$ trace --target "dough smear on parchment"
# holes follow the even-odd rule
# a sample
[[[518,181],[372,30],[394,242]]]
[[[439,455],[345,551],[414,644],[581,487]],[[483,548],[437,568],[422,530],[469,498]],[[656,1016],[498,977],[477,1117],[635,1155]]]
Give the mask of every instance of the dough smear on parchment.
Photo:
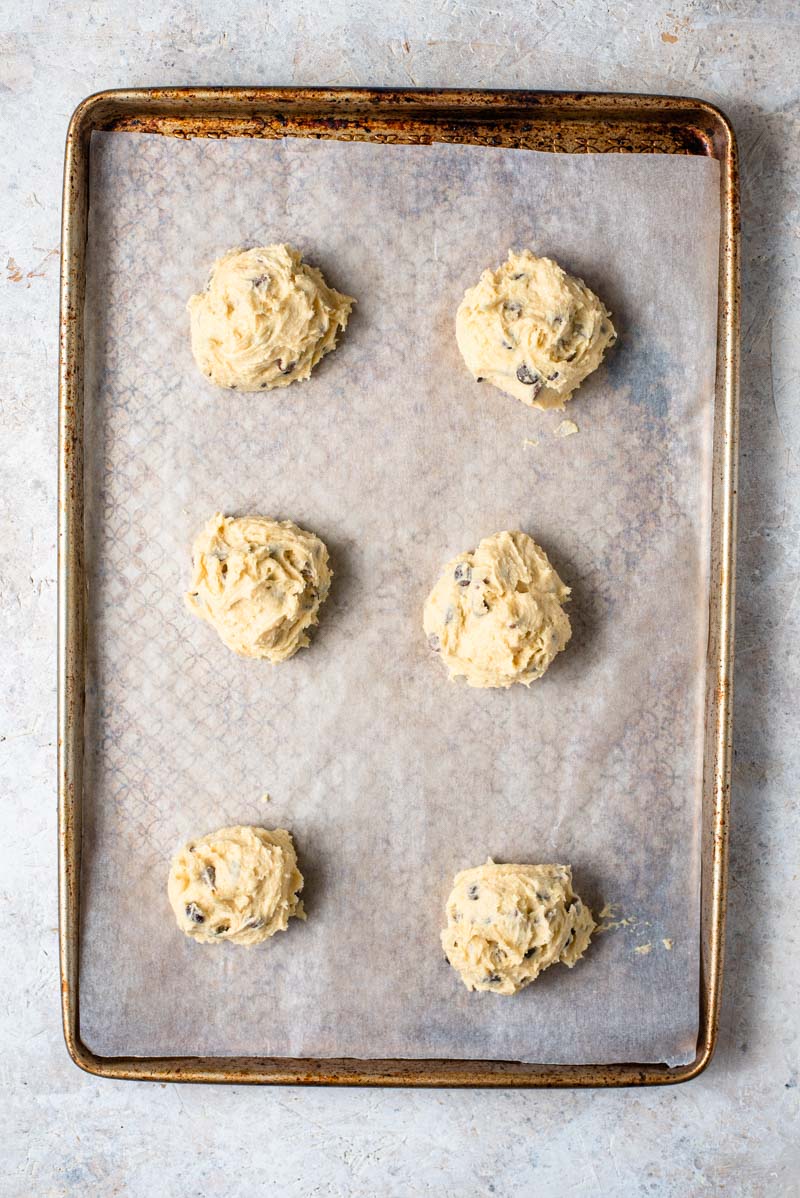
[[[338,333],[346,327],[354,299],[328,286],[320,270],[303,262],[301,252],[288,245],[279,244],[229,252],[214,263],[206,290],[189,298],[192,352],[199,367],[217,386],[249,392],[286,386],[297,380],[307,379],[322,356],[335,347]]]
[[[185,601],[193,613],[209,623],[228,647],[241,656],[265,659],[273,663],[284,661],[310,642],[306,631],[318,623],[318,610],[329,594],[331,579],[327,548],[317,536],[288,521],[280,522],[259,516],[225,517],[217,512],[195,539],[192,552],[193,578]]]
[[[526,686],[543,675],[556,655],[565,647],[571,636],[571,625],[562,605],[571,593],[551,565],[544,551],[523,531],[504,531],[483,539],[475,550],[463,553],[448,563],[425,603],[423,622],[430,647],[441,657],[453,677],[463,675],[470,686],[487,688],[506,687],[518,682]]]
[[[204,943],[227,941],[247,945],[256,944],[287,928],[289,917],[306,918],[302,903],[298,896],[304,885],[291,835],[283,829],[271,831],[258,827],[235,826],[225,828],[188,843],[173,857],[168,882],[168,894],[178,925],[185,934]]]
[[[468,989],[512,995],[531,983],[545,969],[558,961],[572,968],[588,947],[595,925],[590,912],[573,892],[571,867],[562,865],[495,864],[490,857],[487,864],[458,873],[446,905],[448,925],[440,934],[446,956]]]
[[[537,258],[528,250],[518,253],[509,250],[508,260],[495,270],[485,269],[477,285],[467,290],[456,314],[457,343],[468,369],[479,382],[485,380],[527,404],[541,409],[561,408],[589,374],[601,364],[605,351],[617,339],[610,315],[598,297],[580,279],[570,276],[550,258]]]

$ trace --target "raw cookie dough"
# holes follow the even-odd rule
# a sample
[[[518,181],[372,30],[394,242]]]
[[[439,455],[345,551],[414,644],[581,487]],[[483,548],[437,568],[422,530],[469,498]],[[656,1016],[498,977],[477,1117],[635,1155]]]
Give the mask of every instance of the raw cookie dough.
[[[279,522],[259,516],[232,518],[216,513],[198,535],[193,546],[193,579],[185,600],[190,610],[213,626],[225,644],[241,656],[267,659],[274,664],[287,659],[310,642],[305,630],[318,623],[318,613],[329,592],[332,573],[329,567],[327,548],[319,538],[288,521]]]
[[[247,945],[256,944],[287,928],[289,917],[306,918],[298,893],[303,888],[303,877],[298,868],[296,854],[290,833],[281,829],[269,831],[259,827],[236,826],[224,828],[187,844],[173,857],[168,884],[168,894],[178,925],[185,934],[206,944],[225,940]]]
[[[329,287],[318,269],[303,262],[301,252],[288,245],[279,244],[245,250],[232,250],[214,263],[206,290],[191,297],[188,304],[191,320],[192,351],[199,367],[217,386],[249,392],[287,386],[295,380],[307,379],[322,356],[335,347],[338,330],[345,329],[354,299]]]
[[[510,250],[507,261],[495,270],[484,271],[477,285],[467,290],[456,315],[456,333],[458,345],[468,369],[479,382],[485,380],[527,404],[542,409],[561,408],[588,375],[600,365],[607,347],[614,344],[617,338],[610,315],[598,297],[579,279],[569,275],[550,258],[537,258],[528,250],[518,254]]]
[[[430,647],[441,656],[453,677],[463,675],[471,687],[507,687],[518,681],[526,686],[543,675],[558,652],[564,649],[571,636],[570,622],[562,607],[570,592],[551,565],[544,551],[526,533],[505,531],[483,539],[474,551],[463,553],[449,563],[425,603],[423,623]]]
[[[469,990],[481,990],[506,995],[514,994],[532,982],[542,970],[559,961],[572,968],[588,947],[595,925],[590,912],[573,892],[571,867],[560,865],[495,864],[490,857],[485,865],[457,873],[447,904],[448,927],[440,934],[446,956]]]

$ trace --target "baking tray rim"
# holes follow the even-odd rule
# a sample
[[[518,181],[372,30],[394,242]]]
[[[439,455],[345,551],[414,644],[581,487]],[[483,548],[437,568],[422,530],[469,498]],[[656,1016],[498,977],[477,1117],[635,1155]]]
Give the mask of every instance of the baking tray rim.
[[[716,1047],[723,970],[729,811],[738,438],[739,311],[739,203],[736,137],[723,111],[704,100],[650,94],[456,89],[214,87],[118,89],[96,93],[78,104],[68,127],[64,167],[60,292],[58,590],[58,767],[59,943],[63,1029],[67,1050],[74,1063],[90,1074],[119,1079],[202,1082],[450,1087],[571,1087],[675,1084],[695,1078],[708,1066]],[[685,1066],[644,1063],[553,1065],[487,1060],[219,1057],[109,1057],[96,1054],[81,1040],[79,1020],[80,867],[85,695],[83,533],[83,319],[87,233],[90,137],[93,130],[114,129],[178,136],[305,136],[376,139],[371,122],[384,122],[384,140],[432,141],[424,127],[451,134],[480,121],[490,125],[526,120],[523,131],[529,148],[578,152],[701,152],[721,161],[721,208],[718,335],[714,422],[708,670],[702,809],[700,1004],[697,1055]],[[682,148],[670,149],[647,144],[651,131],[669,130]],[[583,145],[562,147],[557,134],[577,130]],[[606,144],[592,144],[586,129],[611,138]],[[497,140],[465,138],[477,144],[503,144],[501,129]],[[414,119],[420,123],[406,139],[398,135]],[[630,137],[627,144],[618,142],[620,129]]]

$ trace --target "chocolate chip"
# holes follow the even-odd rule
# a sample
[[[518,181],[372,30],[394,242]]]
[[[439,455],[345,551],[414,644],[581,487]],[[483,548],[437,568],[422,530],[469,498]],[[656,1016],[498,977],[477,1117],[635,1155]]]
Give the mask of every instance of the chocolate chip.
[[[188,919],[196,924],[201,924],[205,922],[205,917],[199,907],[193,901],[185,905],[185,912]]]
[[[514,301],[504,303],[504,312],[511,313],[518,315],[522,310],[522,305],[518,302]]]
[[[514,348],[513,345],[508,342],[504,339],[502,339],[502,347],[507,350],[511,350]]]
[[[526,951],[524,955],[526,959],[531,958],[537,951],[537,946],[535,946]]]
[[[574,351],[573,353],[568,356],[567,356],[566,360],[567,362],[571,362],[575,359],[577,355],[577,351]]]
[[[215,886],[215,867],[212,865],[208,865],[201,871],[201,879],[209,888],[213,890]]]
[[[512,277],[513,280],[516,281],[527,278],[527,275],[523,272],[519,272],[521,273],[514,274]]]
[[[261,389],[266,389],[268,386],[268,382],[263,382],[259,385]]]
[[[534,385],[542,383],[539,375],[531,371],[527,364],[524,363],[516,369],[516,378],[522,383],[526,385]]]
[[[477,884],[472,884],[468,889],[467,893],[467,897],[472,900],[477,900],[479,896],[479,889]]]
[[[431,633],[428,637],[428,642],[431,649],[436,652],[440,651],[441,645],[439,637],[435,634]]]
[[[499,974],[491,974],[486,977],[485,980],[486,983],[491,985],[500,983],[501,980]]]
[[[546,377],[548,382],[554,381],[559,378],[559,373],[560,372],[556,371]]]
[[[461,562],[456,565],[454,572],[454,579],[459,586],[464,587],[468,587],[471,581],[472,575],[471,567],[466,563]]]
[[[553,325],[557,326],[563,323],[564,318],[560,315],[555,315],[552,319]]]
[[[482,376],[478,376],[475,381],[481,383],[484,381],[485,381],[483,377]]]
[[[281,374],[286,375],[290,374],[297,366],[297,360],[293,361],[285,365],[279,360],[278,360],[277,364]]]
[[[247,922],[244,926],[245,929],[249,929],[256,930],[262,928],[264,925],[264,920],[261,918],[253,918]]]
[[[269,276],[264,274],[257,277],[252,280],[252,286],[255,288],[269,284],[270,280]]]
[[[223,935],[230,931],[230,924],[218,924],[214,929],[214,934],[220,936],[218,935]]]

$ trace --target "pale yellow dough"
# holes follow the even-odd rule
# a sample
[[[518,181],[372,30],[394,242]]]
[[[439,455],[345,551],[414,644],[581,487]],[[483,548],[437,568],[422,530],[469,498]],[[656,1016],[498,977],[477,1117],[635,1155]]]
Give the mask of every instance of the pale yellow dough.
[[[495,864],[489,857],[487,864],[457,873],[447,904],[448,927],[440,934],[446,956],[469,990],[489,991],[504,995],[514,994],[532,982],[545,969],[558,961],[572,968],[587,949],[595,925],[590,912],[573,892],[571,867],[560,865]]]
[[[189,298],[192,351],[199,368],[218,386],[248,392],[286,386],[297,380],[307,379],[322,356],[334,348],[339,330],[345,329],[354,300],[327,285],[320,270],[303,262],[301,253],[290,245],[277,244],[245,250],[232,250],[214,263],[206,290]]]
[[[241,656],[266,659],[273,663],[284,661],[310,642],[306,630],[318,623],[319,608],[328,596],[331,580],[327,548],[319,538],[289,521],[278,522],[259,516],[232,518],[216,513],[197,536],[192,550],[193,578],[186,600],[190,611],[213,626],[226,646]]]
[[[291,835],[281,828],[271,831],[258,827],[236,826],[225,828],[188,843],[173,857],[168,882],[168,896],[180,929],[191,938],[206,943],[225,941],[246,945],[256,944],[287,928],[289,917],[306,918],[302,903],[298,896],[304,885]]]
[[[551,565],[544,551],[526,533],[503,531],[481,541],[476,550],[459,555],[448,563],[425,603],[423,622],[430,647],[441,656],[452,677],[463,675],[470,686],[487,688],[506,687],[518,682],[526,686],[543,675],[559,651],[563,650],[571,636],[570,622],[562,607],[570,592]]]
[[[478,381],[489,381],[501,390],[527,404],[542,409],[561,408],[589,374],[601,364],[606,348],[617,340],[610,315],[598,297],[579,279],[569,275],[552,259],[536,257],[528,250],[518,253],[509,250],[508,260],[495,270],[485,269],[478,284],[466,291],[456,316],[456,340],[468,369]]]

